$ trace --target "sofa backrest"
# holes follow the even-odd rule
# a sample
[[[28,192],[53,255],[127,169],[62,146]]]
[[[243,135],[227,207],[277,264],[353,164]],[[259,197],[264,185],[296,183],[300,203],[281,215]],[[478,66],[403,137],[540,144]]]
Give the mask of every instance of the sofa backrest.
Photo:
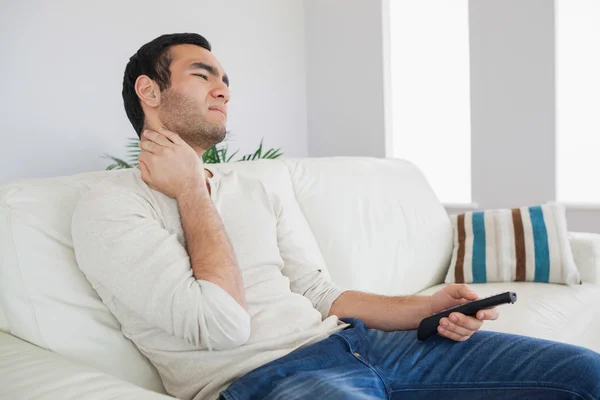
[[[9,326],[7,321],[1,308],[0,309],[0,331],[7,332],[9,332]]]
[[[39,346],[151,390],[165,392],[155,368],[120,331],[120,325],[108,310],[77,266],[71,240],[71,219],[74,208],[83,193],[106,177],[123,171],[101,171],[70,176],[22,181],[0,187],[0,305],[9,324],[11,334]]]
[[[337,157],[338,158],[266,160],[215,165],[221,173],[233,169],[242,174],[260,179],[268,190],[276,191],[287,209],[304,216],[316,240],[309,250],[316,257],[322,257],[332,279],[341,287],[384,294],[410,294],[442,282],[450,260],[452,245],[452,233],[449,218],[421,173],[414,165],[402,160]],[[70,229],[72,212],[82,194],[105,178],[125,171],[100,171],[70,176],[24,181],[0,187],[0,303],[13,335],[151,390],[164,391],[155,369],[143,355],[121,334],[119,324],[104,305],[77,266],[72,246]]]
[[[406,295],[416,293],[435,284],[442,283],[449,266],[453,245],[453,234],[449,216],[419,169],[413,164],[404,160],[349,157],[335,157],[285,161],[291,176],[296,198],[314,234],[333,280],[341,287],[387,295]]]

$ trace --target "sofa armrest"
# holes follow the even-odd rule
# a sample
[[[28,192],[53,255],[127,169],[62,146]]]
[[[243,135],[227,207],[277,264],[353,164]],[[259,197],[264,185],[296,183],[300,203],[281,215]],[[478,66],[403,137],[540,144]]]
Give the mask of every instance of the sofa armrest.
[[[73,362],[55,353],[40,348],[4,332],[0,332],[0,399],[59,399],[63,400],[74,399],[107,399],[111,398],[165,400],[174,398],[150,391],[96,370],[90,367]]]
[[[577,232],[569,232],[568,235],[575,263],[578,269],[581,278],[583,282],[600,284],[600,234]]]

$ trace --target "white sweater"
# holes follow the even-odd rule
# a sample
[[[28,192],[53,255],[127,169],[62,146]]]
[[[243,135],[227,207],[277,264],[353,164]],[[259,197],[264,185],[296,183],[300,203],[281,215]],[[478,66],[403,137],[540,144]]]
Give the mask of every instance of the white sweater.
[[[211,196],[234,248],[242,274],[247,305],[247,312],[221,287],[208,281],[194,279],[176,201],[150,188],[143,182],[137,169],[128,170],[107,179],[84,195],[75,210],[72,223],[73,241],[78,264],[105,304],[121,323],[122,331],[156,367],[168,392],[181,399],[215,399],[233,380],[258,367],[283,356],[300,347],[314,343],[348,327],[335,316],[327,317],[332,303],[342,293],[321,270],[318,261],[312,259],[305,244],[314,238],[298,207],[284,210],[277,196],[267,191],[262,183],[233,172],[221,175],[207,166],[214,176],[210,178]]]

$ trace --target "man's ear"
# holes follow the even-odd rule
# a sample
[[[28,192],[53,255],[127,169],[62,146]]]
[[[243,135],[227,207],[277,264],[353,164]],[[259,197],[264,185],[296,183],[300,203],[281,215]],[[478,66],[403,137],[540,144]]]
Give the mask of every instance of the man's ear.
[[[146,75],[140,75],[136,80],[135,85],[134,85],[136,93],[140,100],[142,102],[148,106],[154,108],[160,104],[161,94],[158,84],[151,79]]]

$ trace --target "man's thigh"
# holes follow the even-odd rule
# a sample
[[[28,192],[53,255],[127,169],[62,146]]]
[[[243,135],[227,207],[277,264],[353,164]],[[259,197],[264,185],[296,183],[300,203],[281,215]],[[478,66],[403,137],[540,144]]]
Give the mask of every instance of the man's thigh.
[[[517,335],[485,331],[480,331],[464,342],[454,342],[436,335],[423,342],[416,339],[416,331],[386,332],[365,329],[363,324],[362,337],[355,336],[362,330],[356,328],[348,339],[349,344],[381,376],[392,399],[433,398],[437,396],[446,399],[515,399],[519,398],[538,399],[600,399],[600,354],[582,347]]]
[[[370,400],[387,399],[387,394],[384,384],[375,372],[365,366],[361,366],[357,365],[346,365],[335,368],[326,368],[314,371],[299,371],[281,379],[274,379],[266,390],[256,393],[253,398],[264,400],[317,400],[321,399],[336,400]]]
[[[302,399],[315,400],[321,399],[340,400],[349,400],[353,399],[364,400],[386,399],[388,395],[384,384],[381,378],[371,367],[367,365],[349,351],[346,341],[334,334],[325,340],[297,350],[283,357],[254,370],[235,381],[227,390],[222,393],[220,398],[226,400],[298,400]]]

